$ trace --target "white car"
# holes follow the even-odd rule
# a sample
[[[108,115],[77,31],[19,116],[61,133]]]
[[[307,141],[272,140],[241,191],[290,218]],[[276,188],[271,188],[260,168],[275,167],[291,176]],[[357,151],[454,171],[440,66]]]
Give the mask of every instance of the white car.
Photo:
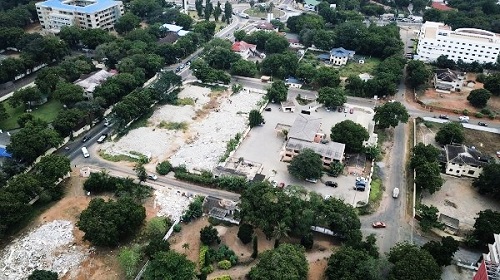
[[[317,183],[317,181],[319,180],[315,179],[306,178],[305,181],[312,183]]]
[[[395,187],[397,188],[394,188],[393,193],[393,198],[398,198],[400,190],[399,192],[399,188]]]
[[[467,123],[469,122],[470,118],[467,116],[459,116],[459,118],[458,118],[460,122]]]
[[[157,175],[153,174],[148,174],[148,179],[153,180],[157,181],[156,180],[158,179]]]

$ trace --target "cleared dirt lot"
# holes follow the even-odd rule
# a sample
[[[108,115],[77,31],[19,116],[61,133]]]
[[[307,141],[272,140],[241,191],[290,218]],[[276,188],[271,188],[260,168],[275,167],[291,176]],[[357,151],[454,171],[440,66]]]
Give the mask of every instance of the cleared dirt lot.
[[[296,106],[295,113],[285,112],[280,111],[278,104],[271,104],[266,105],[273,110],[262,112],[266,123],[262,126],[252,128],[233,156],[237,158],[242,157],[245,159],[263,164],[263,169],[262,174],[279,183],[283,182],[286,185],[299,185],[303,186],[310,191],[314,191],[323,195],[335,196],[353,204],[358,201],[366,201],[368,198],[368,192],[360,192],[353,190],[356,175],[357,176],[367,176],[370,172],[362,167],[357,169],[359,172],[355,175],[347,174],[334,178],[326,175],[316,184],[300,181],[289,175],[287,168],[288,164],[280,161],[282,150],[285,143],[285,139],[282,134],[277,132],[276,128],[278,124],[288,125],[292,125],[302,109],[308,109],[310,105],[315,108],[315,104],[301,106],[295,101]],[[348,119],[367,127],[371,121],[374,113],[367,108],[356,107],[346,104],[347,108],[354,108],[353,114],[348,113],[328,112],[322,108],[318,108],[316,112],[312,111],[311,116],[322,118],[322,123],[321,130],[329,137],[331,128],[337,123]],[[338,183],[339,187],[335,188],[328,187],[324,185],[324,181],[333,181]]]

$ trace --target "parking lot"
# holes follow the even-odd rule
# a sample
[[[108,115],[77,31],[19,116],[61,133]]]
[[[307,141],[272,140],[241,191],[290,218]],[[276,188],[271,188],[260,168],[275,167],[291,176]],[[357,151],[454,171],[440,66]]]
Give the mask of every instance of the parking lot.
[[[262,174],[266,175],[269,180],[286,185],[299,185],[303,186],[308,190],[317,192],[324,196],[332,196],[343,199],[348,203],[355,204],[359,201],[367,201],[369,195],[368,191],[360,192],[353,189],[356,176],[368,176],[369,170],[363,175],[363,170],[364,166],[359,166],[360,160],[349,160],[349,162],[353,162],[355,170],[349,167],[345,169],[344,175],[335,178],[325,175],[316,183],[311,183],[297,180],[288,173],[287,168],[287,163],[280,161],[285,143],[285,137],[276,128],[279,124],[291,126],[302,109],[314,108],[319,104],[313,103],[303,106],[298,105],[296,101],[294,101],[296,108],[294,113],[280,111],[280,104],[267,104],[271,111],[263,111],[263,116],[265,120],[265,124],[252,129],[236,151],[234,157],[261,163],[263,166]],[[373,111],[369,108],[358,107],[346,104],[347,109],[347,113],[340,112],[327,112],[322,106],[316,110],[311,112],[311,116],[322,118],[321,131],[329,137],[331,127],[337,123],[348,119],[361,124],[371,132],[374,129],[369,129],[373,116]],[[323,183],[327,181],[338,182],[338,188],[328,187]],[[349,113],[351,108],[353,108],[353,114]],[[348,174],[347,169],[354,174]]]

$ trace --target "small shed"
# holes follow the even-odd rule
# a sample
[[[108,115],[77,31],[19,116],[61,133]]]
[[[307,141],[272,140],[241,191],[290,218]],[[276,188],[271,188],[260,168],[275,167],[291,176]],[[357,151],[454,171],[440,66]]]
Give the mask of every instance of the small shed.
[[[295,112],[295,109],[296,107],[293,101],[290,101],[289,100],[281,102],[281,111],[286,112]]]
[[[455,235],[458,234],[459,228],[459,220],[457,219],[444,214],[440,214],[438,220],[445,225],[445,231],[450,233],[451,234]]]

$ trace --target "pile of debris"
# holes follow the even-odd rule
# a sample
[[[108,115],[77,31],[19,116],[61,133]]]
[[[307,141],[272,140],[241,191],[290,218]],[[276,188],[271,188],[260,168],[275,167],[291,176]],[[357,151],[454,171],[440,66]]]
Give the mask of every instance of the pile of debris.
[[[155,204],[159,207],[157,215],[160,216],[169,217],[173,220],[181,217],[187,208],[194,196],[193,194],[179,191],[174,189],[168,188],[164,188],[155,190]]]
[[[36,269],[50,270],[58,273],[60,278],[70,271],[76,274],[76,269],[85,258],[87,253],[84,248],[74,245],[73,225],[70,221],[56,220],[42,226],[15,240],[0,253],[0,279],[10,280],[25,279]]]

